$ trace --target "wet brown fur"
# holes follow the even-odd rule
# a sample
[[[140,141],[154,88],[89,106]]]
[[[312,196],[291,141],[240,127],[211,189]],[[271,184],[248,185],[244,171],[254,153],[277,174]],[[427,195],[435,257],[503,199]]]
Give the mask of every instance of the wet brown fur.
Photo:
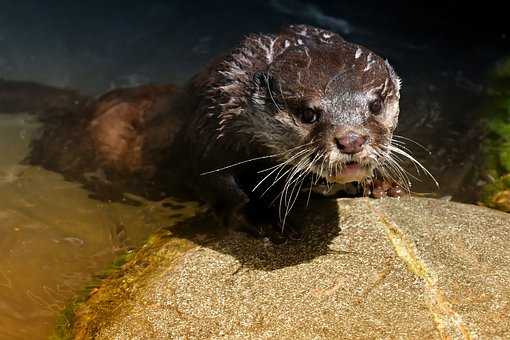
[[[173,178],[189,187],[197,197],[209,203],[230,224],[248,224],[246,213],[249,203],[259,201],[251,192],[258,170],[273,163],[269,162],[252,163],[205,176],[202,174],[241,161],[287,150],[317,138],[321,140],[316,152],[330,148],[335,135],[348,128],[361,129],[371,137],[370,142],[376,146],[386,142],[396,125],[398,110],[383,120],[366,115],[366,101],[354,102],[356,93],[365,93],[378,84],[384,84],[385,101],[398,100],[399,81],[388,63],[364,47],[349,43],[336,34],[310,26],[299,25],[289,27],[277,34],[250,35],[229,54],[214,61],[182,88],[166,85],[151,85],[134,88],[113,90],[96,99],[81,100],[79,105],[70,106],[64,116],[60,108],[46,108],[45,125],[40,136],[34,140],[29,162],[63,173],[70,177],[85,181],[92,179],[107,182],[120,182],[159,183],[161,179]],[[324,121],[316,126],[309,127],[297,122],[294,107],[315,103],[324,111]],[[259,79],[274,79],[277,85],[272,93],[270,84]],[[352,92],[352,98],[337,99]],[[261,207],[269,208],[265,202]],[[358,58],[361,53],[365,59]]]

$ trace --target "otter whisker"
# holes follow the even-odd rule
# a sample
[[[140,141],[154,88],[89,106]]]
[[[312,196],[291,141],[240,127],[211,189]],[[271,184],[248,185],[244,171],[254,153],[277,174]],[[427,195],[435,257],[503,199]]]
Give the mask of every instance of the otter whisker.
[[[309,149],[305,149],[300,151],[287,160],[281,163],[275,167],[273,171],[272,171],[261,180],[252,190],[253,193],[267,178],[269,178],[274,172],[278,171],[275,180],[271,184],[261,195],[261,197],[265,195],[278,181],[286,175],[293,169],[292,167],[288,169],[282,174],[280,173],[285,169],[285,165],[290,164],[293,160],[302,156],[308,157],[313,151]]]
[[[437,187],[439,187],[439,183],[438,182],[432,174],[418,161],[415,158],[405,151],[398,148],[392,145],[387,146],[391,152],[392,151],[405,157],[413,162],[417,165],[433,180]]]
[[[316,161],[319,157],[318,153],[311,162],[306,158],[305,166],[307,168],[302,168],[295,174],[298,174],[296,178],[289,183],[288,188],[294,183],[290,192],[290,195],[285,194],[285,207],[286,207],[284,216],[282,224],[282,230],[285,225],[286,219],[296,202],[307,174],[309,174],[310,169],[311,169]],[[308,166],[306,166],[306,163],[308,163]]]
[[[410,193],[410,188],[411,184],[408,178],[402,173],[402,169],[399,164],[392,159],[390,155],[386,153],[382,153],[376,150],[375,151],[376,155],[380,158],[382,158],[384,162],[382,163],[378,160],[376,160],[378,170],[384,178],[387,178],[394,182],[399,184],[403,188]],[[392,174],[392,173],[397,176],[398,179],[395,179]]]
[[[397,184],[404,190],[409,194],[411,194],[411,182],[402,179],[402,175],[396,175],[400,178],[397,181],[389,171],[394,172],[392,173],[397,174],[397,172],[393,169],[389,169],[385,166],[381,166],[378,170],[383,177],[392,181]]]
[[[384,179],[385,178],[389,179],[393,182],[396,183],[406,191],[406,192],[411,193],[411,182],[409,182],[407,178],[403,175],[401,171],[396,169],[393,167],[383,167],[381,170],[381,174],[382,174]],[[392,175],[396,175],[398,179],[397,179]]]
[[[300,161],[294,168],[292,172],[288,177],[286,183],[284,187],[285,197],[285,204],[287,207],[288,203],[288,189],[289,191],[291,185],[295,183],[300,177],[301,173],[305,173],[305,168],[309,163],[309,157],[303,157]],[[295,176],[297,178],[294,180]]]
[[[314,185],[316,185],[320,179],[322,175],[322,168],[320,172],[320,173],[316,171],[314,174],[314,175],[310,181],[310,185],[307,198],[306,207],[308,207],[311,196],[312,190]],[[322,157],[324,161],[325,156],[325,152],[322,152],[317,160],[317,163]],[[323,164],[323,162],[320,163]]]
[[[330,156],[329,158],[328,156],[328,174],[330,177],[334,177],[333,172],[333,163]],[[329,181],[325,181],[327,182],[328,191],[331,190],[332,185]]]
[[[272,158],[280,156],[282,154],[272,154],[274,155],[269,155],[257,157],[242,161],[220,168],[201,173],[201,176],[210,174],[222,171],[228,169],[250,162],[258,160]]]
[[[413,151],[409,148],[407,146],[404,142],[392,139],[390,142],[390,144],[394,145],[400,148],[405,150],[410,153]]]
[[[387,171],[385,177],[391,177],[391,179],[397,183],[405,190],[409,193],[411,193],[411,181],[409,180],[409,176],[418,181],[422,180],[405,170],[399,163],[400,159],[396,154],[386,153],[383,154],[379,153],[385,161],[384,167],[381,167],[381,171],[384,168],[389,170],[396,175],[399,179],[399,181],[395,181],[395,179]]]
[[[293,173],[297,169],[294,167],[290,167],[280,176],[278,176],[268,188],[263,192],[262,196],[266,194],[273,186],[283,178],[286,176],[288,177],[286,178],[294,176]],[[288,180],[287,178],[285,181],[284,188]]]
[[[277,170],[282,167],[291,162],[298,157],[304,153],[305,153],[311,150],[309,149],[306,149],[298,151],[296,153],[287,159],[277,164],[265,169],[257,171],[257,173],[261,173],[270,171],[269,175],[266,176],[261,182],[265,180],[265,178],[269,176]],[[258,183],[252,190],[252,192],[256,190],[256,188],[262,183]]]
[[[309,156],[313,153],[313,149],[310,153],[305,156],[292,168],[287,177],[286,181],[282,190],[280,194],[275,197],[275,199],[280,198],[279,208],[280,214],[280,220],[281,218],[281,210],[282,205],[288,206],[288,191],[290,186],[296,182],[294,178],[304,171],[307,164],[309,164]]]
[[[393,179],[393,176],[391,176],[392,180],[400,185],[408,191],[410,191],[411,183],[407,175],[407,174],[398,163],[394,161],[391,157],[386,157],[385,169],[387,169],[392,173],[397,176],[398,180]]]
[[[282,223],[282,232],[285,226],[286,220],[296,201],[298,197],[302,187],[305,177],[299,181],[299,182],[299,185],[298,185],[297,181],[292,190],[291,195],[289,198],[292,201],[291,204],[286,206],[286,209],[284,217]],[[296,193],[294,197],[295,198],[291,198],[295,188],[297,187]]]
[[[336,178],[337,178],[339,173],[341,172],[339,168],[340,164],[336,163],[335,162],[333,169],[333,177]]]
[[[324,164],[326,160],[326,153],[324,150],[323,155],[323,160],[322,160],[319,172],[319,175],[314,183],[315,184],[317,184],[321,177],[322,179],[323,175],[323,170]]]
[[[398,154],[395,153],[389,156],[393,158],[398,162],[403,162],[406,160],[402,160],[399,156],[398,158]],[[417,165],[413,162],[410,163],[412,163],[417,174],[420,174],[420,170]],[[422,180],[414,176],[409,173],[409,175],[410,175],[419,182],[423,181]],[[409,149],[405,148],[402,149],[404,149],[408,152],[410,153],[411,152]],[[393,145],[398,148],[403,148],[397,144],[398,145]]]
[[[306,207],[308,208],[310,200],[313,187],[314,182],[315,181],[311,180],[309,186],[309,188],[307,198]]]
[[[331,161],[329,155],[327,157],[327,161],[325,158],[324,163],[324,170],[326,177],[325,175],[326,180],[325,182],[328,192],[331,188],[331,183],[330,183],[328,178],[330,177],[331,173]]]
[[[369,182],[369,177],[365,178],[363,178],[359,183],[363,191],[363,196],[366,196],[368,191],[367,190],[367,186]]]
[[[277,171],[279,172],[276,174],[277,180],[273,182],[273,183],[270,187],[266,189],[266,191],[262,193],[261,198],[269,188],[278,181],[279,177],[278,177],[281,172],[285,167],[285,165],[291,161],[291,159],[289,159],[275,166],[271,167],[272,171],[263,178],[252,188],[252,192],[254,192],[260,186],[272,175]],[[294,158],[298,156],[299,155],[293,155]]]
[[[282,216],[282,205],[287,206],[288,206],[288,193],[289,187],[293,182],[294,177],[302,171],[303,171],[302,164],[306,164],[308,161],[308,157],[303,157],[296,165],[296,166],[292,168],[292,170],[287,177],[287,178],[281,193],[280,192],[279,211],[279,215],[280,221],[283,221]]]
[[[403,168],[399,162],[399,161],[403,161],[396,155],[387,154],[387,160],[396,168],[397,168],[401,171],[404,176],[405,174],[406,180],[410,181],[408,177],[411,177],[416,180],[420,182],[422,181],[421,179],[415,176],[405,169]],[[417,169],[418,173],[420,172]]]
[[[293,148],[286,151],[285,153],[290,153],[290,152],[304,147],[314,145],[312,144],[317,143],[316,141],[312,141],[310,142]],[[275,168],[279,167],[282,163],[281,163],[274,165],[267,168],[266,169],[258,170],[257,173],[261,173],[270,171],[274,169]],[[285,160],[288,161],[289,159]],[[312,149],[307,149],[310,150]]]
[[[274,154],[257,157],[256,157],[238,162],[229,165],[216,169],[201,173],[201,176],[210,174],[218,172],[238,166],[247,163],[254,161],[259,160],[278,157],[286,154],[294,150],[308,145],[309,144],[314,143],[312,142],[306,144],[298,146],[299,147],[292,148],[283,152]]]
[[[306,177],[306,175],[310,173],[310,171],[313,167],[314,163],[315,163],[319,156],[319,154],[317,154],[309,164],[295,180],[296,182],[301,179],[301,181],[304,181]],[[291,211],[290,210],[294,204],[295,200],[296,200],[299,193],[299,190],[298,190],[294,199],[292,203],[291,204],[289,211]],[[291,192],[290,196],[291,200],[294,192],[295,187],[295,185]]]
[[[427,148],[420,143],[410,138],[403,136],[394,134],[393,137],[394,138],[399,138],[405,140],[406,140],[413,143],[421,148],[428,153],[429,153],[429,155],[433,153]]]

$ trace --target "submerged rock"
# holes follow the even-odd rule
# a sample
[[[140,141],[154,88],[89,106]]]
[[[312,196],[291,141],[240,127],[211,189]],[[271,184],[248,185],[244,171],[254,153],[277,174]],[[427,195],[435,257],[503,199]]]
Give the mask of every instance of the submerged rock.
[[[510,337],[510,251],[510,215],[481,207],[424,198],[378,199],[345,199],[316,202],[307,212],[306,223],[309,227],[303,240],[276,245],[238,233],[214,229],[207,217],[195,221],[197,231],[190,225],[154,236],[118,273],[104,282],[76,312],[72,334],[78,338],[116,339],[235,338],[353,338],[439,338],[461,339]]]

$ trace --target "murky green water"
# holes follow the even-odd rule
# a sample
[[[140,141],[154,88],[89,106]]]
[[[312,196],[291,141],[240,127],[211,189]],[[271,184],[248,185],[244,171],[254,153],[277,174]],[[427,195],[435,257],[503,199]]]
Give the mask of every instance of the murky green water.
[[[107,266],[117,254],[128,247],[139,245],[152,231],[175,221],[175,211],[163,206],[163,202],[148,202],[140,199],[140,206],[103,202],[88,197],[88,192],[75,183],[65,181],[61,175],[36,167],[20,165],[21,161],[27,153],[30,137],[37,127],[37,122],[28,115],[0,115],[0,246],[2,253],[0,260],[0,339],[29,339],[46,338],[52,331],[56,314],[62,310],[68,300],[88,282],[97,273]]]

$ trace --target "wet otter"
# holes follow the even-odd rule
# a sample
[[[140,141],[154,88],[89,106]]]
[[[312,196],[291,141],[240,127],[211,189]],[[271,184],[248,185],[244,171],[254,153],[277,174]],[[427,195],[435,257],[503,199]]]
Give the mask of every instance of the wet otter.
[[[198,198],[207,201],[230,225],[276,225],[281,228],[301,191],[333,183],[359,182],[366,185],[377,174],[387,178],[399,177],[394,171],[392,134],[398,122],[400,80],[388,62],[366,48],[346,41],[335,33],[305,25],[293,25],[276,34],[257,34],[246,37],[236,49],[212,63],[181,89],[170,86],[151,86],[113,91],[67,114],[66,119],[58,117],[47,124],[40,138],[34,141],[30,162],[88,180],[94,178],[106,182],[138,182],[145,186],[152,184],[161,190],[161,183],[171,179],[190,188]]]

